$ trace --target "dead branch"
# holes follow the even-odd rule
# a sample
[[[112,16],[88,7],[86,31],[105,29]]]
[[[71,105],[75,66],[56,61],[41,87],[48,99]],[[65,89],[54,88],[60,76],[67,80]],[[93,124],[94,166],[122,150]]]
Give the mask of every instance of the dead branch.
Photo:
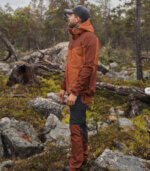
[[[9,52],[9,53],[8,57],[4,59],[5,61],[9,59],[9,58],[13,56],[15,60],[16,61],[17,61],[19,56],[17,54],[15,51],[14,47],[11,43],[1,31],[0,34],[0,39],[3,41],[7,48]]]
[[[134,117],[134,116],[138,115],[139,111],[139,107],[141,104],[141,102],[144,103],[150,104],[150,96],[145,94],[145,92],[139,89],[134,87],[122,86],[118,86],[107,83],[101,82],[97,82],[96,87],[97,89],[106,91],[111,93],[118,94],[123,96],[127,96],[128,97],[128,101],[130,106],[130,111],[129,113],[130,117]]]

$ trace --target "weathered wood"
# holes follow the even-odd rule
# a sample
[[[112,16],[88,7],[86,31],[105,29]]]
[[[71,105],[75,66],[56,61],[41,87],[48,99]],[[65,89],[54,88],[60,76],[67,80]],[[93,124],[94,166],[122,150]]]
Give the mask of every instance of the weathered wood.
[[[36,85],[38,84],[39,86],[39,81],[35,73],[35,70],[33,65],[27,64],[21,64],[23,65],[19,65],[15,67],[12,71],[7,83],[8,86],[11,86],[18,83],[25,84],[36,84]]]
[[[0,39],[3,41],[7,48],[9,52],[8,56],[4,59],[5,61],[9,59],[9,58],[13,56],[16,62],[18,60],[18,56],[16,52],[15,51],[14,47],[11,43],[1,31],[0,33]]]
[[[101,82],[97,82],[96,87],[98,89],[105,90],[109,92],[116,93],[120,95],[129,96],[130,94],[134,94],[133,95],[136,99],[143,100],[145,101],[150,100],[150,96],[146,95],[145,92],[139,89],[134,87],[122,86],[117,86],[107,83]]]
[[[139,107],[142,101],[144,103],[150,104],[150,96],[145,94],[145,92],[139,89],[134,87],[122,86],[117,86],[107,83],[101,82],[97,82],[96,87],[97,89],[106,91],[111,93],[118,94],[123,96],[127,96],[128,97],[128,101],[130,106],[129,116],[132,117],[133,117],[139,114]]]
[[[3,61],[7,61],[11,56],[11,52],[12,51],[8,50],[8,54],[3,60]]]
[[[55,64],[52,63],[45,60],[46,61],[40,61],[37,63],[30,64],[26,63],[22,64],[18,64],[12,71],[7,83],[8,86],[11,86],[18,83],[25,84],[39,85],[40,83],[38,77],[37,77],[38,75],[43,76],[45,75],[44,72],[45,71],[56,73],[63,73],[64,71],[59,68],[59,65]]]
[[[19,97],[24,98],[25,98],[27,97],[23,94],[14,94],[13,97],[16,98],[21,98]]]
[[[128,97],[129,100],[128,103],[130,105],[129,116],[132,117],[137,116],[139,112],[140,101],[138,99],[137,101],[133,94],[130,94]]]

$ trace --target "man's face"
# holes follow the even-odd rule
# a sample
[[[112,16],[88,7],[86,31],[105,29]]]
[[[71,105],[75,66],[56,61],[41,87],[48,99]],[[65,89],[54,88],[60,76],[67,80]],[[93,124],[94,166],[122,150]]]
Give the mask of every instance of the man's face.
[[[80,18],[74,14],[70,14],[68,18],[68,24],[70,27],[74,27],[75,26],[80,22]]]

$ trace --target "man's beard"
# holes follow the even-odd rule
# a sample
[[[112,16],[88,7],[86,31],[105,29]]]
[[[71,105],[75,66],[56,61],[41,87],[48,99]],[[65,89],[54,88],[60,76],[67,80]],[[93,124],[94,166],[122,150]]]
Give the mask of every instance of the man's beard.
[[[68,23],[68,25],[71,29],[72,28],[74,27],[79,28],[79,22],[75,22],[77,23]]]
[[[77,23],[70,23],[67,25],[71,28],[76,27]]]

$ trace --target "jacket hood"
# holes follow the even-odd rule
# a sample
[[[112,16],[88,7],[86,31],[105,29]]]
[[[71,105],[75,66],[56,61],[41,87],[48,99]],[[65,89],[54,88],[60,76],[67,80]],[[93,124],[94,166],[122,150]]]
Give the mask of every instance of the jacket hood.
[[[87,20],[81,24],[80,24],[79,28],[73,27],[74,28],[69,28],[69,30],[73,37],[76,35],[78,35],[85,31],[94,32],[94,29],[90,22],[90,19]]]
[[[94,29],[90,22],[90,19],[87,20],[80,25],[80,29],[86,30],[87,31],[94,32]]]

